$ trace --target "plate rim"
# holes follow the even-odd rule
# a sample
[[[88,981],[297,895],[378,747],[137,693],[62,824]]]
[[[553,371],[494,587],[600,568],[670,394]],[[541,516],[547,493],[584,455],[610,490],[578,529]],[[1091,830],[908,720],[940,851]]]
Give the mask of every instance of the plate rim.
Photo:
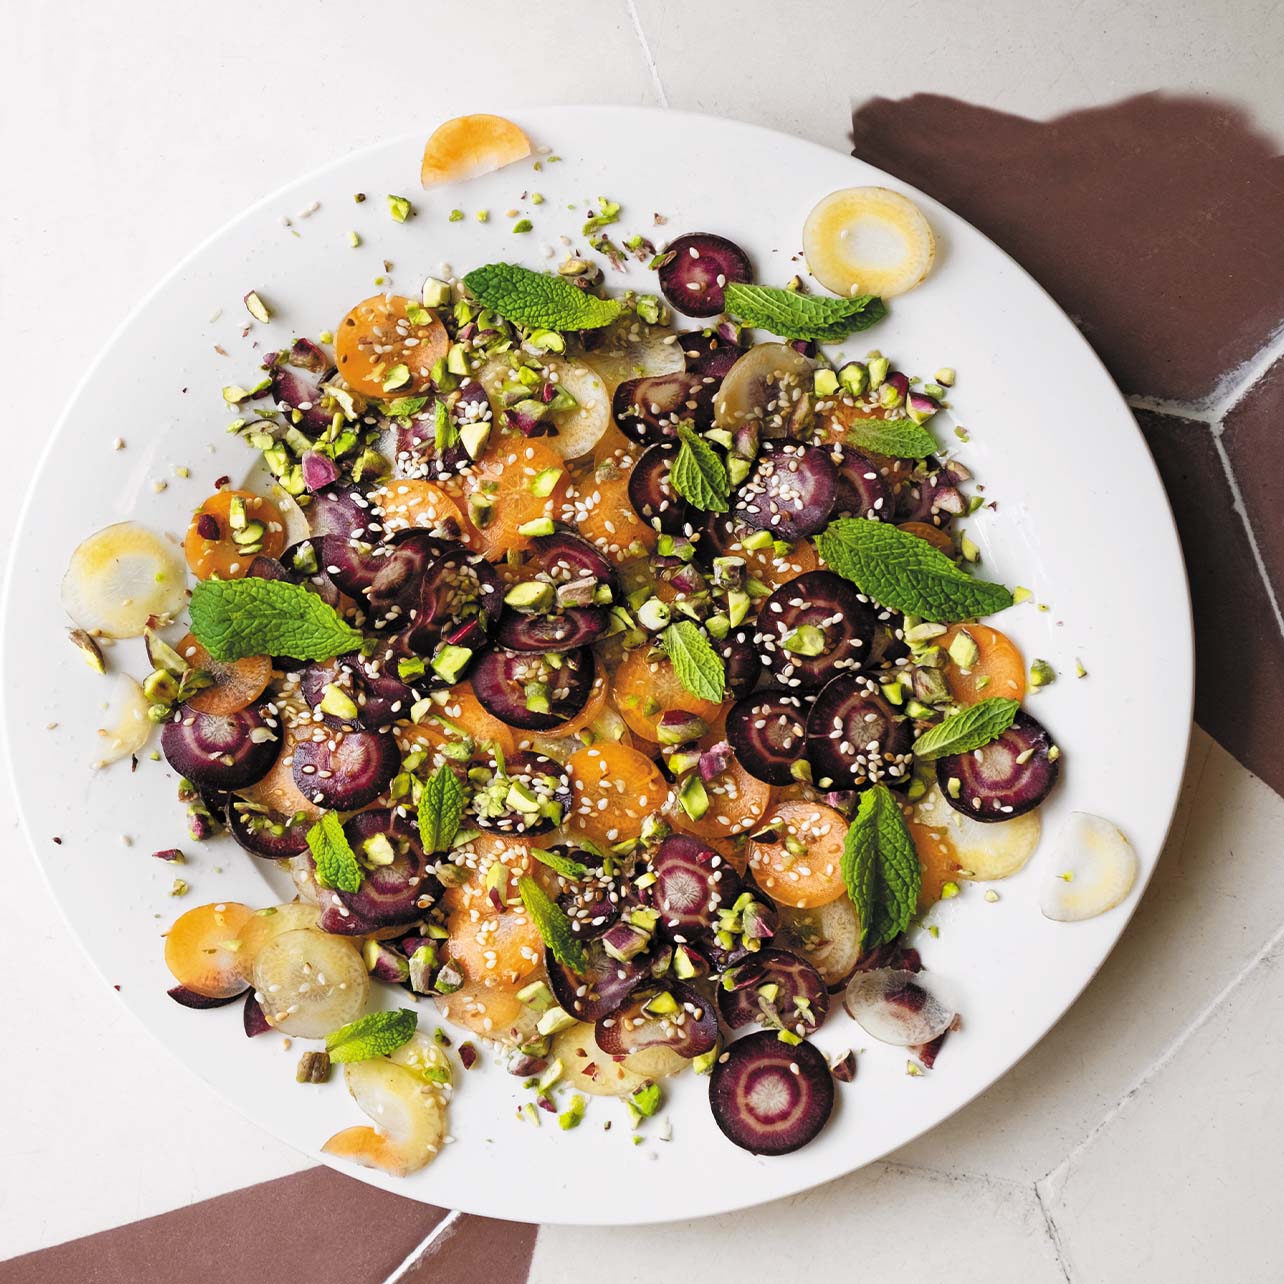
[[[739,1193],[703,1204],[697,1213],[674,1211],[658,1215],[534,1219],[469,1201],[451,1204],[455,1211],[537,1225],[616,1225],[659,1224],[738,1211],[796,1195],[848,1176],[927,1135],[1006,1077],[1074,1007],[1113,953],[1130,925],[1153,876],[1175,820],[1194,727],[1194,624],[1189,575],[1171,500],[1132,409],[1098,353],[1053,296],[1013,255],[947,204],[857,156],[774,127],[717,114],[646,105],[575,103],[524,105],[490,105],[486,110],[532,120],[560,113],[673,118],[732,127],[782,143],[853,161],[915,198],[945,209],[981,239],[1043,297],[1065,332],[1089,356],[1137,434],[1167,521],[1163,529],[1180,570],[1178,598],[1182,607],[1179,657],[1185,735],[1173,781],[1169,782],[1162,839],[1125,905],[1108,949],[1085,974],[1069,1000],[1046,1021],[1005,1067],[914,1134],[844,1170],[818,1176],[801,1171],[798,1180],[748,1198]],[[169,285],[184,275],[199,257],[242,225],[274,207],[286,194],[339,168],[423,137],[425,130],[408,130],[369,142],[294,175],[214,228],[153,283],[113,328],[70,391],[32,470],[33,479],[43,474],[85,390],[134,323]],[[110,987],[111,981],[81,935],[56,890],[19,790],[8,696],[14,659],[10,625],[19,591],[20,543],[37,496],[35,486],[28,488],[15,520],[0,603],[0,738],[20,829],[44,884],[69,932],[97,975]],[[223,1102],[292,1151],[353,1178],[425,1204],[432,1203],[408,1184],[366,1168],[355,1168],[314,1149],[303,1148],[266,1125],[236,1098],[223,1092],[214,1077],[179,1054],[127,999],[121,1000],[133,1019],[177,1062],[209,1086]]]

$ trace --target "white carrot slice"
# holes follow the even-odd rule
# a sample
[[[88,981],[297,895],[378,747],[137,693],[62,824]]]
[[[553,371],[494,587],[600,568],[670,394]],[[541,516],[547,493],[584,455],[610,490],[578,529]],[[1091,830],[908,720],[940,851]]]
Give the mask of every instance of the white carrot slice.
[[[958,878],[979,881],[992,881],[1012,876],[1024,866],[1037,848],[1041,833],[1041,820],[1037,810],[1009,820],[987,823],[974,820],[951,808],[935,784],[914,807],[914,819],[925,826],[942,829],[960,868]]]
[[[251,970],[256,996],[269,1023],[291,1037],[320,1038],[357,1018],[363,1012],[369,989],[369,977],[360,954],[352,941],[311,928],[288,930],[265,944],[258,952]]]
[[[111,677],[106,700],[103,705],[102,724],[98,729],[98,740],[95,746],[93,766],[99,768],[139,752],[146,744],[155,725],[148,716],[149,702],[138,683],[128,675],[118,674]]]
[[[426,1166],[439,1152],[446,1137],[446,1108],[444,1096],[436,1087],[425,1083],[417,1072],[385,1058],[349,1063],[345,1068],[345,1083],[360,1109],[378,1125],[374,1127],[348,1127],[329,1139],[322,1148],[325,1153],[398,1176],[405,1176]]]
[[[114,638],[141,636],[150,616],[173,617],[184,605],[186,574],[181,550],[145,527],[131,521],[109,526],[88,537],[76,548],[62,582],[61,593],[64,609],[80,626],[93,633]]]
[[[1089,813],[1073,812],[1059,834],[1048,868],[1050,872],[1041,899],[1041,910],[1047,918],[1064,922],[1081,921],[1101,914],[1121,903],[1128,895],[1135,883],[1139,867],[1136,853],[1127,839],[1111,822]]]
[[[555,1038],[552,1047],[552,1057],[562,1064],[564,1081],[576,1091],[599,1096],[625,1097],[646,1084],[647,1076],[633,1072],[622,1063],[615,1061],[597,1046],[593,1024],[579,1023],[560,1032]]]
[[[473,114],[450,119],[437,128],[426,143],[421,168],[421,183],[426,188],[441,183],[466,180],[488,173],[529,156],[531,152],[530,141],[519,127],[505,118],[488,114]]]
[[[803,233],[804,252],[810,273],[827,289],[844,296],[871,294],[886,298],[901,294],[919,284],[931,269],[935,254],[935,241],[930,225],[914,203],[897,192],[881,187],[858,187],[839,190],[822,199],[809,214]]]

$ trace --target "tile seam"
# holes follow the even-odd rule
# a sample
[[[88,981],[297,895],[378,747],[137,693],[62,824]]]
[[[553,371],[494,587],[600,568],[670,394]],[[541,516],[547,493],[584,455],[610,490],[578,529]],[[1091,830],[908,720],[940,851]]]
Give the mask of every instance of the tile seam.
[[[652,50],[634,0],[625,0],[625,5],[637,38],[656,93],[661,107],[668,108],[669,104],[666,91]]]
[[[410,1272],[425,1262],[439,1244],[452,1233],[463,1215],[455,1209],[439,1222],[432,1229],[385,1280],[383,1284],[399,1284],[407,1278]]]
[[[1059,1229],[1036,1181],[1033,1185],[1034,1198],[1044,1223],[1048,1239],[1053,1252],[1055,1262],[1067,1284],[1074,1284],[1069,1262]]]
[[[1212,1019],[1243,984],[1263,966],[1268,964],[1284,942],[1284,924],[1282,924],[1243,967],[1236,972],[1178,1035],[1163,1052],[1136,1080],[1084,1137],[1069,1150],[1061,1161],[1034,1183],[1042,1203],[1045,1197],[1049,1205],[1059,1197],[1071,1170],[1078,1160],[1128,1107],[1141,1092],[1166,1069],[1191,1039]]]
[[[1284,637],[1284,615],[1274,587],[1233,466],[1223,441],[1224,423],[1219,421],[1213,425],[1213,443],[1232,497],[1232,507],[1238,515],[1246,536],[1255,565],[1274,616],[1278,630]]]

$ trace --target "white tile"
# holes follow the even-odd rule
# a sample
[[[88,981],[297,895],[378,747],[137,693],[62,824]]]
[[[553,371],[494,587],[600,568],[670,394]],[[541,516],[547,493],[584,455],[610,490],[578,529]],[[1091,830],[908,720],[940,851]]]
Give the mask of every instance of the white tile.
[[[528,1284],[558,1284],[587,1273],[597,1284],[652,1284],[664,1271],[657,1262],[675,1263],[683,1278],[714,1280],[753,1278],[765,1266],[775,1278],[831,1280],[941,1279],[963,1284],[1064,1284],[1064,1277],[1033,1190],[998,1181],[934,1174],[885,1162],[796,1197],[732,1215],[667,1225],[614,1228],[543,1227],[537,1241]]]
[[[1284,802],[1202,732],[1196,731],[1181,809],[1156,874],[1132,923],[1099,975],[1054,1031],[1003,1079],[969,1107],[899,1153],[904,1161],[939,1169],[989,1172],[1025,1182],[1051,1171],[1150,1068],[1284,922],[1284,864],[1278,858]],[[948,1073],[948,1058],[943,1056],[938,1073]]]
[[[789,7],[778,0],[741,0],[730,13],[725,6],[693,5],[687,0],[637,0],[638,12],[670,105],[764,123],[846,151],[851,102],[939,93],[1004,112],[1043,119],[1071,109],[1107,103],[1156,88],[1226,98],[1252,108],[1262,128],[1276,128],[1284,117],[1284,83],[1273,68],[1284,34],[1284,10],[1270,0],[1240,0],[1226,7],[1201,0],[1173,0],[1160,7],[1103,0],[1055,6],[1010,0],[967,6],[948,0],[927,0],[891,7],[876,0],[811,0],[792,22]]]
[[[1260,1283],[1284,1279],[1284,1244],[1277,1222],[1279,1195],[1284,1188],[1284,1095],[1279,1092],[1278,1068],[1284,1053],[1284,974],[1278,954],[1256,969],[1070,1164],[1068,1173],[1045,1185],[1044,1201],[1056,1226],[1072,1280],[1106,1284],[1163,1281],[1167,1284],[1201,1284],[1210,1279]]]

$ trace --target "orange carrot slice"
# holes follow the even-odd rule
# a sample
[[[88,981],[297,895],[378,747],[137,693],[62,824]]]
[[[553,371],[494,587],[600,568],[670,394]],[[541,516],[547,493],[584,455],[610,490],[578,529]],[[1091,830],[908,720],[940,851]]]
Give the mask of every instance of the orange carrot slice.
[[[643,754],[622,744],[604,742],[576,751],[567,763],[574,798],[567,821],[568,832],[607,846],[637,838],[645,816],[662,809],[669,796],[669,788],[657,766]]]
[[[241,992],[247,987],[237,965],[237,937],[253,913],[249,906],[235,902],[218,902],[196,907],[179,916],[165,937],[165,963],[179,984],[208,998],[228,998]]]
[[[955,551],[952,538],[947,531],[929,524],[920,522],[908,522],[899,524],[899,529],[913,535],[948,555],[953,555]]]
[[[630,730],[647,741],[658,742],[657,724],[665,711],[680,710],[692,713],[712,724],[722,711],[721,703],[712,703],[696,697],[682,685],[666,656],[652,653],[648,646],[640,646],[627,654],[615,674],[616,705]]]
[[[247,491],[224,488],[209,497],[194,514],[184,540],[184,551],[189,568],[200,579],[218,578],[229,579],[244,577],[255,556],[278,557],[285,547],[285,526],[281,513],[271,501]],[[242,504],[246,523],[260,523],[264,530],[257,541],[239,545],[233,538],[231,519],[234,508],[239,512]],[[234,499],[242,503],[234,506]]]
[[[427,480],[398,479],[377,488],[370,493],[372,511],[381,521],[388,536],[412,528],[438,531],[458,539],[467,524],[458,503],[441,487]]]
[[[427,140],[421,164],[421,183],[425,189],[440,183],[468,180],[523,159],[531,154],[531,144],[524,132],[511,121],[496,115],[479,113],[454,118],[441,124]]]
[[[569,485],[565,462],[555,449],[539,438],[527,439],[519,433],[507,433],[492,444],[480,462],[465,476],[465,490],[474,498],[469,507],[469,520],[465,536],[467,544],[493,561],[511,550],[527,548],[530,537],[519,533],[522,525],[545,518],[556,520],[561,516]]]
[[[954,699],[963,704],[972,704],[986,698],[999,697],[1021,700],[1026,692],[1026,670],[1022,654],[1011,639],[998,630],[983,624],[964,624],[955,626],[939,639],[939,644],[946,652],[959,633],[966,633],[979,649],[979,659],[965,668],[952,660],[945,671],[946,682]]]
[[[366,299],[354,306],[336,328],[335,349],[338,370],[349,386],[366,397],[392,397],[424,392],[430,389],[432,366],[449,351],[450,341],[444,326],[430,311],[427,319],[412,324],[407,313],[414,301],[401,296],[379,294]],[[415,304],[417,317],[424,310]]]
[[[189,633],[175,645],[175,650],[192,668],[204,671],[213,679],[213,685],[199,691],[186,702],[201,712],[218,716],[226,716],[243,710],[260,697],[271,679],[272,667],[271,659],[266,656],[247,657],[229,662],[215,661],[193,635]]]
[[[756,828],[772,802],[771,786],[750,775],[734,758],[728,769],[704,784],[709,802],[708,810],[698,822],[683,816],[682,825],[703,839],[731,838]]]
[[[767,811],[761,828],[779,828],[779,840],[774,842],[750,840],[748,865],[767,894],[783,904],[798,908],[814,908],[828,903],[846,893],[840,865],[848,823],[841,813],[827,805],[802,801],[784,802]]]

